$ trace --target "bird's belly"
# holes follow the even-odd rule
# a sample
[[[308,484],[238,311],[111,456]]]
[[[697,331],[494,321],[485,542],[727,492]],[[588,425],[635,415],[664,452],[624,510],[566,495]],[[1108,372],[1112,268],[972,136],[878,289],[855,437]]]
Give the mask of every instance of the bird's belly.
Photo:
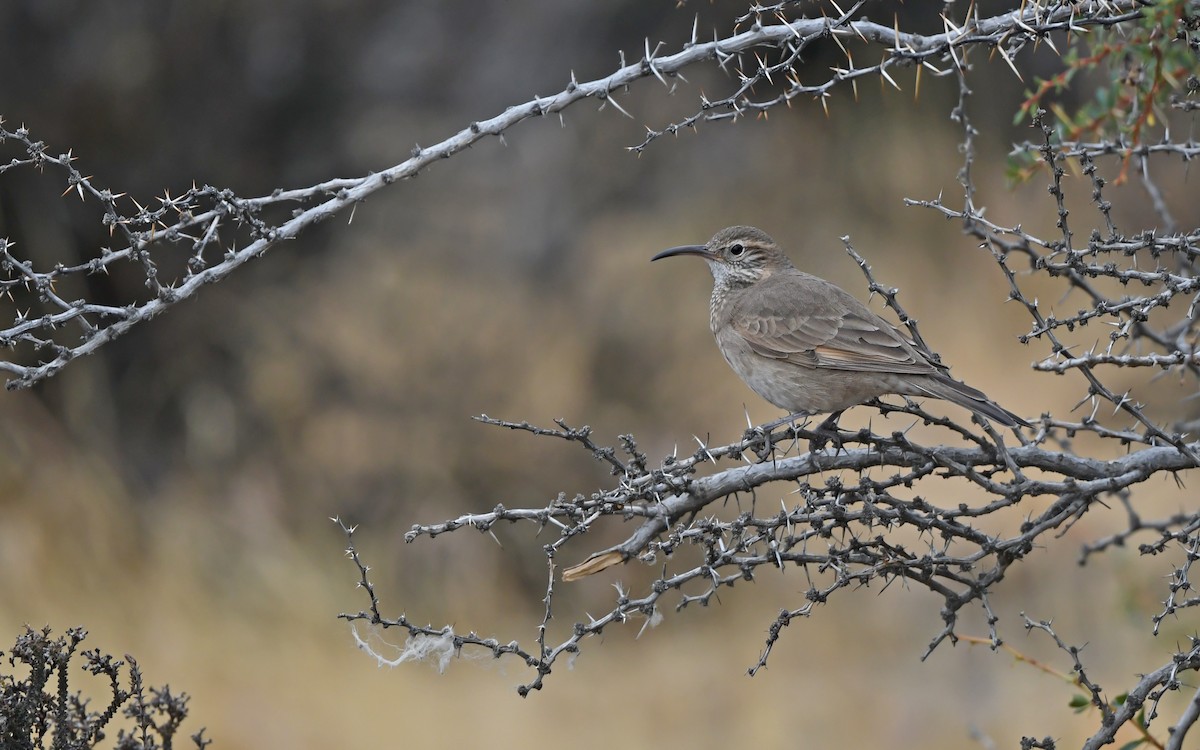
[[[908,389],[892,374],[803,367],[786,361],[767,358],[749,351],[727,351],[723,349],[726,361],[740,378],[757,394],[772,404],[791,413],[814,414],[838,411],[870,400],[889,393],[903,392]]]

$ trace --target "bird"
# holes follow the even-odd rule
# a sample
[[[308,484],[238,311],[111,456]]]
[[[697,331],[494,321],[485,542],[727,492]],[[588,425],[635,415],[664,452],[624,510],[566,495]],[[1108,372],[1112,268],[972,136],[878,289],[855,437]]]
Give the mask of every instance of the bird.
[[[831,282],[797,269],[776,242],[762,230],[748,226],[731,226],[716,233],[706,244],[672,247],[653,256],[652,261],[679,256],[698,256],[706,262],[714,280],[710,304],[710,327],[725,361],[756,394],[795,417],[829,413],[834,424],[843,410],[889,394],[943,399],[968,409],[974,414],[1010,428],[1031,426],[1029,422],[992,401],[983,392],[948,376],[948,369],[924,343],[910,339],[852,295]]]

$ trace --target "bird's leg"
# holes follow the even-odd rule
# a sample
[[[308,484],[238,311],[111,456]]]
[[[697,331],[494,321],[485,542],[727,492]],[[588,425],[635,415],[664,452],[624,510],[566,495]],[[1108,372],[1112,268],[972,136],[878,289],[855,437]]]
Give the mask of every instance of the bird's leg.
[[[1023,475],[1005,445],[1002,436],[987,419],[977,416],[973,416],[974,421],[981,426],[991,439],[997,453],[997,458],[1001,459],[1009,470],[1017,480],[1023,480]],[[1017,429],[1013,427],[1013,431],[1021,442],[1025,442],[1024,438]]]
[[[793,436],[797,435],[795,424],[798,419],[805,419],[807,415],[800,413],[793,413],[764,425],[747,429],[743,439],[748,440],[761,436],[764,444],[762,449],[754,451],[761,462],[772,453],[774,443],[773,434],[774,430],[781,426],[786,425],[790,427]]]
[[[832,442],[835,448],[835,454],[842,451],[842,434],[838,428],[838,422],[845,409],[833,412],[812,431],[819,436],[810,441],[809,452],[815,452],[823,448],[826,442]]]

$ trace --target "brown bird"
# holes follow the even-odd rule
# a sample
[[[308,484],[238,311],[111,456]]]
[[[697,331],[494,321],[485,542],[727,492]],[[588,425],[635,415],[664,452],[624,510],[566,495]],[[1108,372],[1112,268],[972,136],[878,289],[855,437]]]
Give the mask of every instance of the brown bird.
[[[707,244],[676,247],[657,254],[652,260],[681,255],[696,255],[705,260],[715,280],[710,306],[710,326],[724,359],[750,388],[773,405],[796,415],[835,413],[886,394],[942,398],[1007,427],[1030,426],[1024,419],[994,403],[984,393],[948,376],[947,369],[925,346],[912,341],[854,297],[832,283],[796,269],[770,236],[754,227],[736,226],[721,230]]]

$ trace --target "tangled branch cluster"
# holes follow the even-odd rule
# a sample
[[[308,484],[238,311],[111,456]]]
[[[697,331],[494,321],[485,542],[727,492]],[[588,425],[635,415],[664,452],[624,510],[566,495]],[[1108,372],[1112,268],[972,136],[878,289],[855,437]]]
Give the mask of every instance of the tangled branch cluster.
[[[1151,176],[1149,157],[1172,155],[1188,160],[1200,151],[1200,144],[1192,141],[1132,147],[1110,142],[1087,144],[1057,142],[1044,110],[1035,116],[1034,124],[1044,136],[1040,144],[1024,143],[1018,149],[1039,153],[1053,178],[1048,190],[1054,201],[1060,236],[1048,238],[1034,236],[1020,225],[1001,226],[990,221],[974,205],[969,192],[962,210],[948,208],[939,201],[909,201],[963,221],[965,231],[988,247],[1010,283],[1011,298],[1024,305],[1034,324],[1021,341],[1045,340],[1051,355],[1033,365],[1037,370],[1061,374],[1072,370],[1081,373],[1089,384],[1084,402],[1091,402],[1090,414],[1078,423],[1056,422],[1052,426],[1071,435],[1082,429],[1127,443],[1168,444],[1196,459],[1183,431],[1166,431],[1147,417],[1128,392],[1117,392],[1104,385],[1098,372],[1115,368],[1152,368],[1192,380],[1200,373],[1196,314],[1200,285],[1195,276],[1195,260],[1200,249],[1200,229],[1178,230]],[[1130,236],[1119,232],[1112,219],[1112,204],[1104,198],[1107,181],[1102,175],[1096,160],[1129,153],[1142,164],[1141,176],[1158,209],[1165,229],[1147,229]],[[1090,306],[1068,316],[1045,313],[1039,300],[1023,291],[1011,263],[1018,258],[1025,259],[1033,273],[1065,281],[1068,290],[1082,293]],[[1065,161],[1073,159],[1091,184],[1091,199],[1103,220],[1103,228],[1092,228],[1085,246],[1077,246],[1065,199],[1063,181]],[[1062,340],[1062,334],[1090,325],[1108,325],[1105,345],[1078,352]],[[1102,427],[1095,418],[1103,401],[1134,418],[1137,428],[1119,431]],[[1173,302],[1185,310],[1172,316],[1168,310]],[[1134,295],[1127,291],[1131,286],[1146,291]]]

